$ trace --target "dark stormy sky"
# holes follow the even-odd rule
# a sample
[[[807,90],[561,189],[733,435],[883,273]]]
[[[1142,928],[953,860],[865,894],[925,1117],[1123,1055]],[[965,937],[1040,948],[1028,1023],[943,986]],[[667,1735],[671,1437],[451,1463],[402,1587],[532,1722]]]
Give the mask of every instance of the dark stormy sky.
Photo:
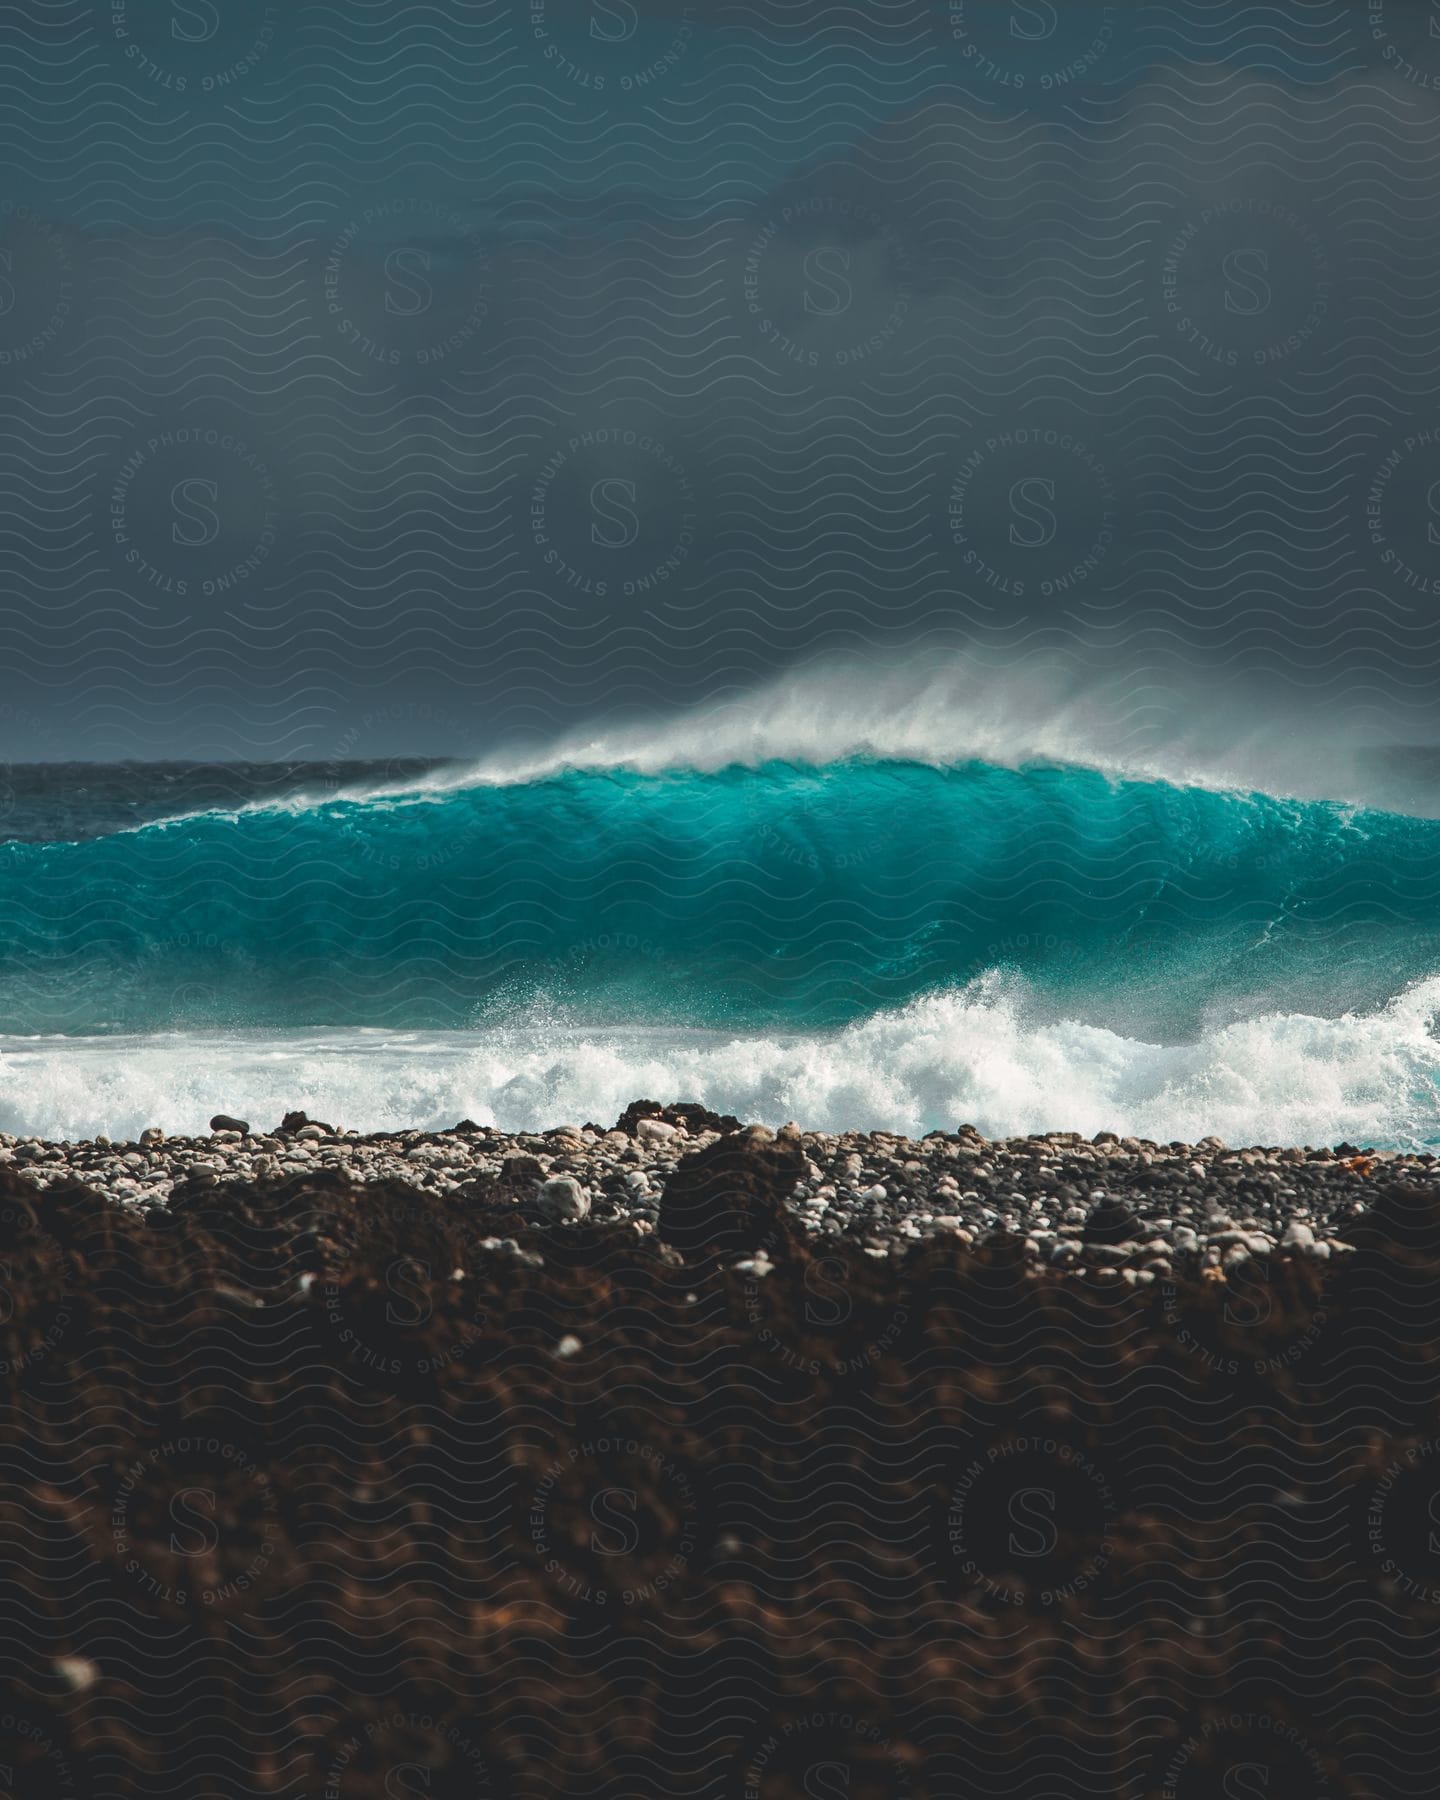
[[[1193,707],[1228,683],[1377,737],[1436,738],[1440,620],[1440,7],[1416,0],[1098,5],[1038,0],[457,1],[403,6],[322,0],[32,0],[0,28],[0,758],[361,756],[466,751],[735,692],[808,659],[1073,663]]]

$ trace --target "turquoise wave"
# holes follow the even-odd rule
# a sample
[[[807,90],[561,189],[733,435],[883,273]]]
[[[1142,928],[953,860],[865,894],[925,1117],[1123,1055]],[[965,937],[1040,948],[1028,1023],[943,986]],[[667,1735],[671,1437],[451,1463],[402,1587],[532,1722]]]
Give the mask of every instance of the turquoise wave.
[[[1155,1037],[1287,1005],[1327,1015],[1377,1002],[1440,968],[1440,822],[1334,805],[1113,780],[1086,770],[852,761],[819,768],[778,763],[706,773],[565,772],[534,782],[204,813],[81,841],[0,845],[0,1004],[10,1033],[343,1025],[450,1027],[527,1017],[811,1029],[845,1023],[999,967],[1021,971],[1046,1007]]]

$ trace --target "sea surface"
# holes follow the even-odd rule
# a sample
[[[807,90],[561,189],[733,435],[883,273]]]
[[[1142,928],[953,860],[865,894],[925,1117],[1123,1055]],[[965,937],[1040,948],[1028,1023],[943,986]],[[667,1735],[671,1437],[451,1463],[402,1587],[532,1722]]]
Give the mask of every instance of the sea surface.
[[[752,732],[742,746],[718,734],[591,743],[519,764],[12,765],[0,770],[0,1128],[54,1137],[200,1129],[220,1109],[269,1127],[292,1105],[355,1129],[448,1125],[463,1117],[512,1129],[612,1120],[633,1097],[686,1098],[773,1123],[918,1132],[970,1122],[992,1135],[1060,1128],[1247,1143],[1440,1145],[1440,821],[1394,803],[1269,793],[1230,779],[1068,763],[1053,752],[918,756],[910,740],[804,743]]]

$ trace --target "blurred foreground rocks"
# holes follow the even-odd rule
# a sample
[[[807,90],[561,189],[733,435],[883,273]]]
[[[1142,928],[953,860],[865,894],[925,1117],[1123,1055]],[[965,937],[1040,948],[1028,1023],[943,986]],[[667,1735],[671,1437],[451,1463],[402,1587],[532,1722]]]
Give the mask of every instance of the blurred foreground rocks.
[[[1349,1242],[1327,1259],[1262,1211],[1267,1187],[1191,1253],[1148,1184],[1050,1207],[1077,1259],[1052,1262],[1021,1200],[984,1228],[876,1236],[865,1200],[855,1230],[829,1234],[807,1222],[826,1182],[810,1136],[680,1125],[686,1140],[648,1202],[647,1164],[618,1159],[613,1186],[586,1165],[582,1127],[535,1139],[532,1167],[477,1169],[433,1186],[315,1166],[249,1179],[176,1180],[165,1204],[119,1204],[65,1173],[37,1187],[24,1158],[0,1166],[0,1527],[13,1550],[0,1573],[0,1764],[15,1795],[495,1796],[1118,1795],[1388,1796],[1425,1781],[1435,1757],[1440,1510],[1440,1235],[1429,1168],[1337,1204]],[[856,1154],[850,1189],[892,1185],[922,1154],[906,1144]],[[996,1147],[961,1138],[975,1167],[994,1167]],[[1039,1150],[1064,1175],[1069,1146]]]

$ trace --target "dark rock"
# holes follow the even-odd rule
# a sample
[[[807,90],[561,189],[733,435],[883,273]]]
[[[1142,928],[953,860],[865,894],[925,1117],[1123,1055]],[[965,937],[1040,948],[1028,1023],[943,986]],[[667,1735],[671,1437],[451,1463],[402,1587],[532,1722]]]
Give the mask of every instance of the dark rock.
[[[236,1131],[244,1135],[249,1135],[250,1127],[247,1121],[221,1113],[212,1117],[209,1122],[209,1128],[211,1132],[226,1131]]]
[[[631,1102],[612,1129],[636,1136],[639,1119],[656,1118],[668,1124],[678,1125],[690,1132],[715,1131],[723,1134],[738,1131],[742,1122],[732,1115],[719,1115],[696,1102],[679,1101],[665,1106],[648,1098]]]
[[[507,1188],[522,1188],[528,1190],[532,1184],[544,1181],[547,1174],[537,1157],[527,1154],[515,1154],[502,1159],[500,1181]]]
[[[804,1155],[791,1146],[740,1138],[730,1135],[683,1159],[666,1183],[657,1228],[662,1238],[684,1252],[754,1249],[782,1229],[782,1206],[805,1171]]]
[[[1137,1215],[1121,1202],[1108,1199],[1096,1205],[1087,1216],[1082,1231],[1082,1237],[1085,1242],[1104,1245],[1118,1245],[1134,1241],[1140,1236],[1142,1226]]]
[[[1336,1235],[1360,1249],[1396,1249],[1440,1258],[1440,1187],[1432,1185],[1393,1183],[1378,1193],[1368,1209],[1340,1227]]]
[[[305,1111],[288,1111],[276,1129],[277,1134],[294,1133],[307,1126],[313,1125],[328,1135],[334,1135],[334,1126],[310,1119]]]
[[[725,1135],[740,1130],[742,1122],[733,1115],[721,1115],[695,1102],[677,1101],[664,1108],[662,1116],[666,1122],[683,1125],[690,1132],[714,1131]]]
[[[661,1104],[652,1100],[640,1099],[630,1103],[611,1129],[634,1136],[639,1119],[643,1117],[660,1117],[663,1111]]]

